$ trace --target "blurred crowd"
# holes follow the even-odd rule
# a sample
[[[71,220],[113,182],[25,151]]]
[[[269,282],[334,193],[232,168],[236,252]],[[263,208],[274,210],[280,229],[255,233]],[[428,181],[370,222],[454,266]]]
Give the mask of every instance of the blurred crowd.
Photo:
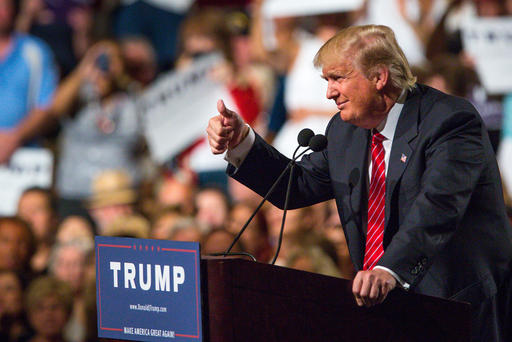
[[[477,75],[473,58],[463,48],[461,34],[465,22],[476,17],[512,16],[512,0],[364,0],[360,7],[350,11],[304,16],[270,17],[265,14],[265,0],[0,0],[0,164],[8,165],[11,156],[21,147],[49,148],[55,156],[53,182],[51,188],[31,187],[24,190],[17,202],[16,215],[0,217],[0,341],[96,341],[94,235],[98,235],[200,242],[203,255],[225,251],[262,198],[224,175],[223,166],[202,157],[207,146],[202,137],[164,164],[153,161],[144,134],[144,123],[137,98],[163,73],[190,68],[196,60],[211,53],[220,53],[225,59],[212,76],[227,88],[237,110],[256,131],[289,157],[297,145],[297,133],[306,126],[321,134],[337,107],[325,99],[326,85],[311,62],[318,48],[338,30],[351,25],[370,23],[391,26],[419,81],[451,94],[468,98],[478,109],[487,125],[494,148],[499,149],[502,121],[511,95],[487,94]],[[355,275],[334,201],[287,212],[283,243],[277,265],[350,279]],[[269,262],[275,253],[283,212],[267,203],[258,213],[232,251],[249,253],[261,262]]]

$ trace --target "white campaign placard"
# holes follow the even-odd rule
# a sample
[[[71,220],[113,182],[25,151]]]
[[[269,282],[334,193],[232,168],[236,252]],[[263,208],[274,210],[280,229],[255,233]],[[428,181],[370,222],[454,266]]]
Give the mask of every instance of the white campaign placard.
[[[14,215],[17,210],[17,204],[19,197],[24,190],[30,187],[37,186],[50,189],[52,180],[53,160],[53,155],[49,150],[41,148],[20,148],[12,156],[8,164],[0,165],[0,215]]]
[[[324,14],[350,11],[360,9],[363,4],[363,0],[266,0],[263,6],[263,15],[268,18],[281,17],[304,16]]]
[[[463,34],[463,39],[464,49],[474,58],[478,75],[484,87],[489,94],[500,94],[512,92],[512,17],[501,17],[497,18],[477,18],[468,21],[464,27]]]
[[[145,126],[145,134],[152,158],[157,162],[161,163],[166,162],[191,144],[198,138],[203,136],[210,118],[217,114],[217,99],[223,99],[228,108],[233,108],[233,102],[229,93],[225,86],[210,77],[213,69],[224,61],[219,55],[210,55],[202,58],[183,71],[171,72],[159,78],[141,97],[141,109],[143,114]]]

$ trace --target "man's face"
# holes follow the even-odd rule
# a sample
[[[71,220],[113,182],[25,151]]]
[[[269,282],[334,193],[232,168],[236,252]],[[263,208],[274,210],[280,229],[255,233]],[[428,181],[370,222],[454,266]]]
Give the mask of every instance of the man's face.
[[[349,62],[326,64],[322,69],[322,77],[328,82],[326,98],[334,100],[340,112],[341,120],[367,129],[374,128],[385,118],[379,109],[379,94],[374,81],[367,78],[356,68]]]
[[[53,221],[53,213],[47,196],[41,192],[31,191],[23,195],[20,199],[18,205],[18,215],[30,223],[34,232],[34,233],[39,241],[46,240],[51,233]]]
[[[29,309],[28,316],[30,323],[38,335],[49,338],[54,338],[60,335],[68,319],[68,314],[64,306],[56,296],[52,295],[41,299],[35,306]]]
[[[29,254],[29,243],[30,237],[22,227],[15,223],[7,221],[0,226],[0,269],[7,270],[22,271],[28,262]]]
[[[21,314],[23,310],[22,302],[23,292],[20,281],[17,277],[14,272],[7,272],[0,274],[0,316],[7,315],[15,316]]]
[[[78,291],[82,286],[85,273],[85,255],[83,252],[72,246],[67,246],[60,249],[56,257],[53,271],[56,278],[66,282],[71,286],[74,291]]]

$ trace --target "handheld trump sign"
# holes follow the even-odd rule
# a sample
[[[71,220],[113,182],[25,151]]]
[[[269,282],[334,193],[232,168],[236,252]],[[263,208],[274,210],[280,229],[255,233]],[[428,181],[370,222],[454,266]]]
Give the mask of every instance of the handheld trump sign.
[[[105,338],[145,341],[202,341],[200,283],[200,258],[199,243],[97,236],[95,240],[96,253],[97,285],[98,337]]]

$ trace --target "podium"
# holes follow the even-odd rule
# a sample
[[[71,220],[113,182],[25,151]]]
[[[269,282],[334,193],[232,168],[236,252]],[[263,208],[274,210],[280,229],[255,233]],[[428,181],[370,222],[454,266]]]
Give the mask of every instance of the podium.
[[[265,264],[240,259],[217,258],[213,259],[202,259],[201,266],[203,308],[203,330],[206,342],[272,342],[369,341],[389,342],[414,341],[438,341],[462,342],[470,341],[471,329],[469,304],[410,293],[397,289],[393,290],[382,304],[371,308],[359,307],[355,304],[351,290],[351,281]]]

